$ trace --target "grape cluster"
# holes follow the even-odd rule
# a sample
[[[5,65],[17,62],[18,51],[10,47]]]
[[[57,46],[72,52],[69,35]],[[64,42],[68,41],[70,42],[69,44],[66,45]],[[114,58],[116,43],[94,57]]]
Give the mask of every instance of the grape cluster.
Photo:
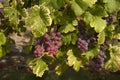
[[[87,43],[88,36],[85,31],[85,28],[82,26],[78,26],[78,28],[80,32],[78,36],[78,40],[77,40],[76,44],[78,48],[81,52],[86,52],[88,49],[88,41]]]
[[[98,56],[99,57],[94,58],[93,61],[94,62],[93,67],[96,71],[101,71],[102,69],[102,67],[104,63],[105,57],[106,57],[103,51],[101,49]]]
[[[60,32],[50,32],[49,34],[45,34],[42,38],[43,39],[39,40],[35,46],[34,54],[36,57],[40,57],[44,52],[47,52],[51,55],[56,55],[56,53],[57,53],[59,48],[62,46],[62,41],[61,43],[62,36]]]
[[[77,41],[77,44],[78,50],[79,48],[81,52],[86,52],[88,49],[88,43],[84,40],[83,40],[79,37]]]

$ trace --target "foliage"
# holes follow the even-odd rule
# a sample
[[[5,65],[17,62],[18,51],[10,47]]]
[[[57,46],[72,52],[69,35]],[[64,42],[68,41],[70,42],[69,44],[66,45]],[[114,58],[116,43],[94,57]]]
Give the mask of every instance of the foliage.
[[[115,72],[119,70],[120,70],[120,57],[119,59],[120,51],[120,1],[118,0],[8,0],[4,1],[4,0],[0,3],[0,57],[5,56],[5,54],[9,52],[8,48],[10,44],[10,40],[9,34],[16,32],[17,33],[25,32],[28,27],[30,28],[32,43],[30,40],[30,45],[28,50],[31,50],[31,45],[33,45],[33,51],[35,45],[41,43],[34,43],[34,41],[41,40],[43,36],[47,33],[54,32],[60,32],[62,35],[62,45],[58,50],[57,54],[53,55],[47,54],[49,57],[45,58],[45,55],[37,57],[33,57],[34,59],[30,61],[28,65],[32,68],[33,72],[37,76],[42,77],[45,71],[54,71],[59,75],[63,73],[68,67],[73,67],[74,71],[79,71],[81,67],[86,69],[86,65],[91,65],[91,62],[93,58],[97,57],[100,50],[103,50],[104,54],[106,57],[105,63],[103,67],[104,69]],[[88,43],[88,48],[87,50],[83,52],[78,49],[76,45],[79,36]],[[109,15],[111,15],[113,19],[109,19]],[[50,69],[52,65],[53,69]],[[49,58],[50,58],[51,61],[49,61]],[[45,45],[45,47],[47,46],[49,45]],[[55,43],[55,41],[52,42]],[[100,48],[103,47],[103,49]]]

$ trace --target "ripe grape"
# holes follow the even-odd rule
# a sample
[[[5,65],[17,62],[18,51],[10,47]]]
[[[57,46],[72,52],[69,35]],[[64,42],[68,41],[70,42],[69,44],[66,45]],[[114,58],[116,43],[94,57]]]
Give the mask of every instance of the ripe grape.
[[[43,35],[43,36],[40,41],[39,39],[38,42],[36,44],[34,53],[39,57],[40,56],[44,53],[42,52],[47,52],[51,55],[55,55],[58,51],[58,50],[62,45],[62,41],[61,43],[62,36],[60,32],[50,32],[50,33]],[[41,48],[41,46],[42,46],[42,47]]]
[[[88,49],[88,43],[84,40],[83,40],[79,37],[77,41],[77,46],[80,50],[82,52],[86,52]]]
[[[36,57],[40,57],[44,52],[45,51],[43,46],[39,45],[36,45],[35,48],[34,54]]]
[[[100,71],[102,70],[102,66],[103,66],[105,58],[105,55],[103,51],[101,50],[100,49],[99,55],[95,58],[93,59],[94,65],[93,66],[95,70]]]

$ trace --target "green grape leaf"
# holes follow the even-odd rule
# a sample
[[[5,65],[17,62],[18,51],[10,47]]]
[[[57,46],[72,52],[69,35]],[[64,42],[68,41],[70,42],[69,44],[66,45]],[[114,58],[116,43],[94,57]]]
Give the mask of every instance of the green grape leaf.
[[[84,53],[82,55],[86,57],[87,60],[89,60],[95,57],[99,54],[99,46],[94,47],[96,48],[91,49]]]
[[[120,1],[118,0],[103,0],[105,4],[105,8],[107,12],[108,11],[110,13],[112,13],[119,9],[120,5]]]
[[[68,67],[68,65],[64,62],[62,63],[57,65],[55,69],[56,73],[56,74],[61,75]]]
[[[98,34],[98,44],[103,44],[105,40],[105,35],[106,37],[105,32],[104,30]]]
[[[78,38],[78,35],[76,33],[72,33],[71,36],[71,40],[72,38],[71,42],[74,46],[75,45]]]
[[[12,6],[8,6],[4,8],[4,12],[6,17],[9,17],[10,24],[11,24],[13,29],[17,31],[18,31],[18,26],[20,19],[19,21],[19,17],[20,15],[22,19],[26,18],[28,14],[25,8],[23,8],[23,4],[25,4],[21,1],[23,0],[19,0],[18,3],[16,0],[12,0],[14,1],[10,2],[10,5]]]
[[[74,45],[75,45],[78,38],[77,33],[75,31],[74,33],[70,33],[63,36],[62,41],[62,42],[64,45],[68,45],[72,43]]]
[[[36,5],[32,7],[30,13],[30,14],[27,20],[26,21],[28,27],[29,25],[32,29],[32,31],[35,37],[39,37],[45,33],[46,31],[47,33],[47,26],[50,26],[52,23],[52,19],[50,15],[50,12],[48,8],[44,6],[38,6]]]
[[[72,23],[73,26],[77,26],[78,25],[78,21],[77,20],[73,20]]]
[[[67,57],[68,63],[69,66],[73,66],[73,67],[75,71],[79,71],[80,67],[82,67],[82,61],[74,55],[73,51],[72,50],[68,50],[67,54],[68,58]]]
[[[84,16],[84,21],[88,24],[92,21],[93,17],[93,16],[90,12],[86,12]]]
[[[106,21],[104,20],[100,17],[95,16],[95,18],[94,16],[90,23],[90,25],[92,28],[93,26],[95,30],[98,34],[99,33],[104,30],[104,29],[106,26]]]
[[[4,34],[5,33],[0,32],[0,46],[6,43],[6,38]]]
[[[70,10],[69,14],[64,13],[66,12],[60,11],[55,11],[54,15],[53,13],[54,17],[54,24],[58,25],[58,24],[62,26],[60,27],[64,27],[61,29],[65,29],[63,28],[69,24],[72,24],[73,25],[71,22],[76,19],[75,18],[75,17],[73,12],[71,11]]]
[[[36,76],[42,77],[42,76],[47,69],[48,71],[48,66],[41,58],[37,58],[35,59],[31,61],[30,61],[29,65],[32,69],[34,74],[36,74]]]
[[[82,15],[83,11],[84,12],[80,6],[79,7],[78,3],[73,0],[71,4],[71,8],[74,12],[76,16],[78,16]]]
[[[59,31],[63,33],[74,32],[72,31],[76,30],[74,26],[72,24],[68,24],[65,26],[61,26],[59,30]]]
[[[114,32],[115,28],[115,25],[109,25],[109,26],[105,28],[105,32],[106,36],[110,38],[111,40],[113,37]]]
[[[110,46],[110,59],[106,62],[104,66],[106,70],[113,71],[111,72],[115,72],[119,70],[120,70],[120,47],[118,46]]]
[[[41,5],[45,5],[46,6],[50,8],[48,9],[56,9],[56,10],[60,8],[65,5],[65,0],[39,0],[39,4]]]
[[[90,6],[88,7],[91,7],[98,1],[96,0],[82,0]]]
[[[64,6],[65,2],[65,0],[50,0],[50,3],[48,4],[49,6],[55,8],[53,9],[58,9],[63,6]]]
[[[103,6],[99,5],[95,5],[95,7],[94,5],[90,11],[92,14],[92,15],[97,16],[107,16],[108,15],[106,11]]]
[[[62,43],[65,45],[69,45],[71,43],[71,39],[72,39],[70,34],[66,34],[68,35],[64,35],[62,39]]]

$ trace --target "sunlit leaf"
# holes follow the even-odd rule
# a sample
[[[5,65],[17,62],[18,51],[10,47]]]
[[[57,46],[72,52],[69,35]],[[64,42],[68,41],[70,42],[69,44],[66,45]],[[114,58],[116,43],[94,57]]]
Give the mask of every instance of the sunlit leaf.
[[[47,33],[47,26],[50,26],[52,24],[52,20],[50,14],[50,12],[48,8],[44,6],[38,6],[36,5],[32,7],[30,13],[30,14],[26,22],[28,27],[29,25],[32,29],[32,31],[35,36],[35,37],[39,37],[45,33],[46,31]]]
[[[105,40],[105,34],[104,30],[98,34],[98,44],[103,44]]]
[[[120,5],[120,4],[119,0],[103,0],[105,4],[105,7],[106,11],[109,11],[107,12],[112,13],[119,9]]]
[[[76,16],[80,16],[83,12],[82,8],[73,0],[71,6],[71,8],[74,12]]]
[[[86,12],[84,16],[84,21],[88,24],[92,21],[93,17],[93,16],[90,12]]]
[[[30,61],[29,65],[32,69],[34,74],[37,76],[42,77],[42,76],[47,69],[48,71],[48,66],[41,58],[37,58],[35,59],[31,61]]]
[[[106,62],[104,68],[105,66],[105,69],[110,71],[115,72],[119,70],[120,70],[120,47],[118,46],[110,46],[110,59]]]
[[[95,31],[99,33],[99,32],[103,31],[106,26],[106,21],[101,18],[102,17],[95,17],[97,16],[93,17],[93,18],[90,23],[91,27],[94,27]]]
[[[68,50],[67,54],[68,56],[67,61],[68,59],[68,64],[69,66],[73,66],[73,67],[75,71],[79,71],[80,67],[82,67],[82,61],[74,55],[73,51],[72,50]]]
[[[88,7],[91,7],[98,1],[96,0],[82,0],[85,2],[90,6]]]

